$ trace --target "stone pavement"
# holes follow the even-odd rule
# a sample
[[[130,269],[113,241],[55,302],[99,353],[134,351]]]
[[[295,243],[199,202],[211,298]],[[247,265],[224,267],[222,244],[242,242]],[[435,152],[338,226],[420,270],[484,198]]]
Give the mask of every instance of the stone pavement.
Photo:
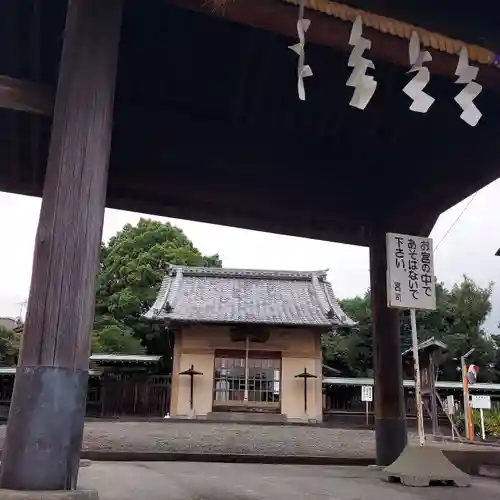
[[[91,451],[142,452],[191,454],[234,454],[280,456],[326,457],[348,459],[375,459],[375,447],[374,432],[370,430],[355,430],[321,427],[236,424],[232,423],[217,423],[175,422],[166,420],[161,422],[151,422],[91,421],[86,423],[84,437],[83,450]],[[466,449],[472,446],[453,443],[439,443],[443,449]],[[0,449],[2,446],[6,426],[0,426]],[[476,446],[474,450],[485,448]]]
[[[349,467],[282,465],[196,463],[182,462],[141,462],[99,463],[95,462],[80,470],[79,487],[99,489],[100,500],[282,500],[400,500],[469,500],[473,498],[500,498],[500,482],[475,477],[471,488],[438,487],[422,488],[412,488],[381,482],[376,473],[365,467]]]

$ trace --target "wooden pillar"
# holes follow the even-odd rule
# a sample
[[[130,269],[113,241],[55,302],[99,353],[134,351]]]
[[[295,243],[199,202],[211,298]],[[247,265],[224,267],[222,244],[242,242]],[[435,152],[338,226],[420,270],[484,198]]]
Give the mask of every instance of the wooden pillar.
[[[42,205],[36,240],[33,271],[20,364],[17,369],[14,390],[2,459],[0,482],[2,488],[18,490],[56,490],[71,489],[77,475],[84,420],[96,281],[105,204],[117,61],[123,0],[70,0],[68,8]]]
[[[370,272],[373,328],[373,352],[375,388],[374,406],[375,410],[376,450],[378,465],[389,465],[400,455],[407,443],[407,431],[404,400],[399,316],[398,310],[387,308],[387,283],[386,236],[384,230],[373,231],[370,244]]]

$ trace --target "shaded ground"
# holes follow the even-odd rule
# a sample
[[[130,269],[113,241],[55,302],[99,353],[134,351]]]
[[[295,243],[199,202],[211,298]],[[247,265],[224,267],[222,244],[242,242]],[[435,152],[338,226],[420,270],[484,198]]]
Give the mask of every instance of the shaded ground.
[[[95,463],[81,469],[79,487],[98,489],[101,500],[282,500],[327,500],[468,500],[472,497],[498,498],[500,491],[500,482],[474,478],[472,488],[435,487],[429,488],[411,488],[381,482],[374,472],[362,467],[347,467],[241,464],[223,464],[178,462],[130,463]]]
[[[332,428],[297,426],[270,426],[222,423],[170,422],[119,422],[94,421],[86,423],[83,450],[108,451],[122,451],[212,454],[240,454],[286,456],[294,455],[319,457],[370,458],[375,457],[375,447],[374,432],[370,430],[352,430]],[[438,446],[448,449],[465,449],[471,446],[452,443],[443,443]],[[5,426],[0,426],[0,449],[3,444]],[[484,449],[475,445],[474,450]]]

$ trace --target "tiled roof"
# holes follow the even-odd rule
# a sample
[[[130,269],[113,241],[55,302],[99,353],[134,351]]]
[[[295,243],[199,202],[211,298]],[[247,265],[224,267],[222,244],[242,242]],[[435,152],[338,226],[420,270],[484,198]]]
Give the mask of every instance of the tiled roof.
[[[18,326],[18,322],[14,319],[9,317],[0,317],[0,327],[2,327],[11,330],[17,327]]]
[[[278,271],[172,266],[164,279],[155,302],[145,316],[149,318],[167,319],[184,322],[239,323],[253,323],[283,325],[322,326],[326,327],[339,326],[352,326],[356,324],[343,311],[335,297],[330,283],[326,282],[326,271],[310,272]]]

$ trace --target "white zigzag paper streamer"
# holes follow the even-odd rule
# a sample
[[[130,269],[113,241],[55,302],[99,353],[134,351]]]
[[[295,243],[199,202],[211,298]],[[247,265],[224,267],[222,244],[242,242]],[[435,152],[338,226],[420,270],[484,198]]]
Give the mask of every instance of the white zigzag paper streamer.
[[[345,85],[355,88],[353,95],[349,104],[359,109],[364,110],[374,94],[377,86],[377,83],[374,77],[366,74],[367,68],[374,69],[375,67],[372,61],[362,56],[364,51],[371,49],[371,41],[362,37],[362,20],[359,15],[354,22],[350,35],[349,44],[353,47],[348,62],[348,66],[353,68],[352,73]]]
[[[432,60],[431,54],[427,51],[421,51],[420,46],[420,40],[417,33],[413,31],[409,45],[409,56],[411,68],[407,73],[417,72],[413,79],[403,88],[403,92],[407,94],[413,101],[410,107],[411,111],[422,113],[426,113],[436,100],[428,94],[424,92],[424,89],[430,81],[430,70],[422,65]]]
[[[481,112],[473,102],[475,98],[479,95],[482,90],[482,86],[478,83],[474,81],[477,77],[480,68],[469,65],[468,51],[466,47],[462,47],[459,57],[459,59],[455,73],[458,77],[455,83],[460,84],[466,84],[465,88],[454,98],[463,111],[459,117],[471,126],[476,126],[482,116]]]
[[[305,95],[304,78],[312,76],[313,74],[312,70],[309,65],[305,65],[305,34],[309,29],[311,22],[309,19],[304,19],[304,0],[302,0],[300,4],[299,14],[299,18],[297,22],[297,30],[299,41],[297,44],[288,47],[298,54],[297,84],[298,88],[298,95],[300,100],[305,101],[306,96]]]

